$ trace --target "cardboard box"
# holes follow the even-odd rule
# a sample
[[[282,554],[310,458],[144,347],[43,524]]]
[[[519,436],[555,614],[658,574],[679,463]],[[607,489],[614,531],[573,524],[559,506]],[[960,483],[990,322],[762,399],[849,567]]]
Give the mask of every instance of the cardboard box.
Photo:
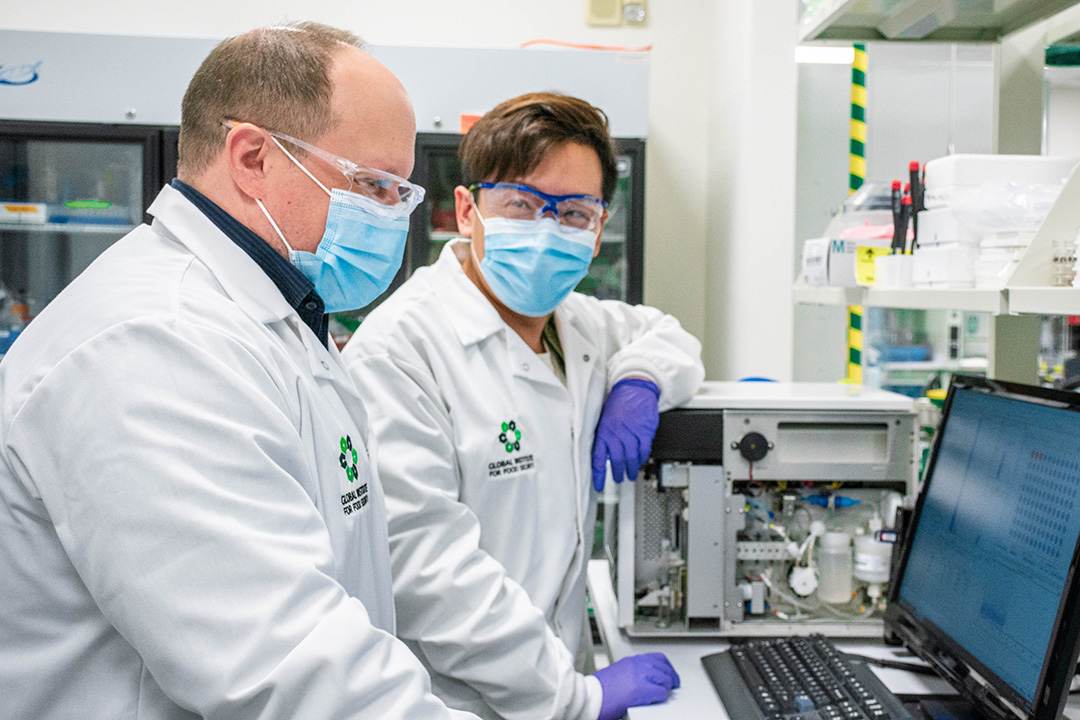
[[[825,238],[805,239],[803,247],[801,277],[804,285],[817,287],[828,285],[828,259],[829,239]]]
[[[802,282],[810,286],[831,286],[852,287],[868,284],[872,281],[873,267],[873,257],[868,258],[869,268],[864,267],[864,281],[860,283],[860,275],[858,271],[858,250],[860,246],[877,248],[888,247],[888,241],[882,240],[823,238],[815,238],[804,241],[802,264]],[[865,276],[867,271],[871,274],[869,280]]]

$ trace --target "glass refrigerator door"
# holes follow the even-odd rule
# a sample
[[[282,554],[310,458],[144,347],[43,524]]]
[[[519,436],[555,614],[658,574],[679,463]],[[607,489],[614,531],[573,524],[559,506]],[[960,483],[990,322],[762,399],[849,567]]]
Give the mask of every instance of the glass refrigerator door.
[[[20,325],[35,315],[106,248],[142,221],[148,197],[147,184],[159,182],[156,174],[158,131],[147,128],[119,128],[43,123],[5,123],[0,126],[0,330]],[[147,169],[154,169],[151,182]]]
[[[643,227],[643,145],[638,141],[617,141],[618,149],[617,163],[618,179],[613,197],[608,207],[609,217],[602,234],[600,251],[591,263],[588,276],[577,286],[576,291],[603,299],[616,299],[636,304],[641,302],[642,291]]]
[[[409,243],[405,263],[407,276],[417,269],[434,263],[448,240],[458,237],[454,189],[462,183],[461,165],[457,155],[458,146],[462,138],[458,135],[432,134],[420,133],[417,138],[416,157],[413,178],[427,190],[425,200],[414,212],[411,224]]]
[[[642,294],[644,141],[618,138],[616,145],[618,156],[618,183],[608,210],[610,215],[602,237],[600,252],[593,260],[588,275],[577,287],[577,291],[604,299],[617,299],[640,304]],[[455,211],[454,188],[462,182],[457,150],[461,135],[421,134],[418,138],[413,179],[427,189],[426,199],[413,215],[406,261],[407,275],[420,267],[434,263],[446,242],[458,236]]]

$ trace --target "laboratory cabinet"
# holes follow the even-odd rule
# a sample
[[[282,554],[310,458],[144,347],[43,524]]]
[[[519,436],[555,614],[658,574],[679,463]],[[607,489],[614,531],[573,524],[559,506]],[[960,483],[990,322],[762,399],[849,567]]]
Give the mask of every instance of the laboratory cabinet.
[[[27,322],[110,245],[140,223],[151,220],[145,211],[160,189],[176,175],[178,127],[0,120],[0,331]],[[440,133],[419,133],[416,142],[413,180],[428,190],[425,201],[413,212],[403,264],[389,289],[366,309],[333,315],[331,330],[337,344],[343,345],[368,312],[399,287],[418,268],[433,264],[446,241],[457,236],[453,189],[462,182],[457,150],[463,135]],[[616,140],[618,179],[600,251],[577,290],[604,299],[617,299],[636,304],[643,300],[644,140],[622,138]]]
[[[0,329],[26,321],[35,315],[104,250],[147,218],[146,209],[162,186],[175,175],[177,131],[164,127],[86,123],[11,121],[0,121],[0,289],[3,305],[0,314]]]

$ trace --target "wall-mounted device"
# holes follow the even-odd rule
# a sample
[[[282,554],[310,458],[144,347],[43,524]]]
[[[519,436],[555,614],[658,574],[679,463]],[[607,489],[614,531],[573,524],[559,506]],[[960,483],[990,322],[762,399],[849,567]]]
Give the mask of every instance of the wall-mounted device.
[[[916,429],[912,398],[859,386],[819,383],[709,382],[686,406],[663,413],[649,462],[636,483],[622,483],[617,492],[617,510],[606,508],[604,533],[618,604],[619,624],[631,635],[757,636],[816,632],[835,636],[880,636],[895,530],[896,511],[916,489]]]

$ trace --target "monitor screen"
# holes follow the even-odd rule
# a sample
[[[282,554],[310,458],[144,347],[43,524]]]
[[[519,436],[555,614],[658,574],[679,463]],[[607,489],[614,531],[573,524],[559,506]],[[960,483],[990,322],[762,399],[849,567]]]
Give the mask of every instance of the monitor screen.
[[[1028,702],[1033,704],[1066,586],[1080,527],[1080,413],[1058,406],[959,388],[955,391],[941,435],[896,599],[919,621],[928,621]]]

